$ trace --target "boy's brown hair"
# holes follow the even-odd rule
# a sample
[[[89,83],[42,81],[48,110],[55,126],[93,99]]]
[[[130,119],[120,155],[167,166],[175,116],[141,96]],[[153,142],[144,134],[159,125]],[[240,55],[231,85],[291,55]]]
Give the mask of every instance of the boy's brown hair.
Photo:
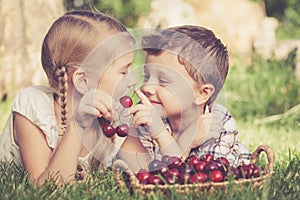
[[[186,25],[184,26],[174,27],[159,31],[160,32],[143,37],[142,47],[149,55],[160,55],[160,53],[166,50],[177,55],[179,63],[183,65],[187,71],[189,75],[193,78],[196,83],[203,84],[212,84],[215,89],[214,93],[206,104],[211,106],[212,101],[213,103],[223,86],[228,72],[229,62],[228,53],[227,49],[211,30],[198,26]]]

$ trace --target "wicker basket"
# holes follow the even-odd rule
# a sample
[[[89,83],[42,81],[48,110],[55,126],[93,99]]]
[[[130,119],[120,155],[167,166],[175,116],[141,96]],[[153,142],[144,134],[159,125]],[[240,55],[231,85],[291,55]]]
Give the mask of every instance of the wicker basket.
[[[136,191],[142,193],[151,193],[160,191],[163,192],[167,190],[172,190],[178,192],[185,192],[192,191],[196,192],[203,191],[213,192],[222,189],[226,192],[230,181],[218,182],[211,182],[211,181],[203,183],[189,184],[160,185],[140,184],[135,174],[131,171],[126,163],[122,160],[116,160],[113,165],[113,172],[114,178],[116,182],[119,186],[127,186],[130,192]],[[254,164],[258,161],[260,153],[264,151],[267,157],[268,165],[267,174],[256,178],[247,179],[243,178],[236,180],[234,180],[232,185],[233,189],[241,189],[245,186],[251,185],[252,188],[262,188],[265,181],[272,176],[274,169],[274,155],[272,149],[266,145],[262,145],[257,147],[257,148],[253,153],[250,162]]]

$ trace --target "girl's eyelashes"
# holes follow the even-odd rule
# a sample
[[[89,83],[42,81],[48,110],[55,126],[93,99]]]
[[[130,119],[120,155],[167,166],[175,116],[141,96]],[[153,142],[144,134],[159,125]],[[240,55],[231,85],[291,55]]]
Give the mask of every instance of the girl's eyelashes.
[[[159,81],[160,83],[165,84],[170,82],[168,80],[164,78],[160,78]]]
[[[148,75],[150,74],[144,73],[143,78],[144,82],[148,81],[150,76]]]

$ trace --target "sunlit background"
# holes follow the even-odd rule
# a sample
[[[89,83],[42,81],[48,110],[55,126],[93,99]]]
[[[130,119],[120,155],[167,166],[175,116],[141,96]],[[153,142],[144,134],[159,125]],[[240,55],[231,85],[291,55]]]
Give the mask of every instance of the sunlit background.
[[[138,28],[152,28],[157,27],[162,28],[185,24],[195,24],[209,28],[225,43],[229,50],[230,56],[230,71],[222,94],[226,100],[224,104],[231,111],[239,126],[241,137],[252,149],[260,143],[274,145],[281,141],[282,145],[278,151],[285,151],[289,148],[297,150],[300,144],[298,139],[294,139],[300,129],[300,13],[300,2],[296,0],[170,0],[55,0],[48,1],[40,0],[28,0],[24,1],[13,0],[9,1],[0,1],[0,100],[0,130],[2,130],[10,111],[11,102],[15,93],[32,84],[47,84],[40,62],[40,51],[43,38],[49,27],[55,19],[67,11],[87,9],[96,12],[104,12],[117,18],[131,30]],[[138,55],[135,61],[137,67],[143,63],[143,57]]]

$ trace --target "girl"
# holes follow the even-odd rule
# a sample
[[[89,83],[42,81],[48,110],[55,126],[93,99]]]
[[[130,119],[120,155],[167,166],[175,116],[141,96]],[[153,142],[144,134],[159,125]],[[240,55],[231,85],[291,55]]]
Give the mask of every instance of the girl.
[[[26,89],[17,94],[12,104],[12,111],[0,140],[0,160],[5,161],[13,161],[21,164],[28,173],[31,180],[39,184],[43,184],[45,179],[52,178],[63,181],[72,181],[77,168],[80,172],[91,164],[93,154],[106,164],[110,163],[123,139],[116,136],[112,139],[105,138],[100,130],[98,121],[109,120],[115,120],[118,106],[115,100],[126,94],[131,86],[135,85],[135,81],[128,72],[133,59],[134,40],[121,23],[110,17],[100,13],[93,13],[86,11],[75,11],[67,13],[55,21],[46,35],[42,47],[42,65],[49,81],[50,87],[42,86],[33,86]],[[100,146],[95,154],[93,150],[95,145]],[[78,163],[82,167],[77,167]]]

